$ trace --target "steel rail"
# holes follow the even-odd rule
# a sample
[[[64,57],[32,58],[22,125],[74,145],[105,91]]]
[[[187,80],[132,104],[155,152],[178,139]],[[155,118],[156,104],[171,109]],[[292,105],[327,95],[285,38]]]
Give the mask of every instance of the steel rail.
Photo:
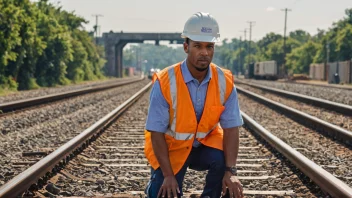
[[[312,105],[327,109],[346,115],[352,116],[352,106],[331,101],[319,98],[308,96],[305,95],[292,92],[278,89],[260,85],[257,85],[252,83],[244,82],[240,80],[237,80],[237,83],[246,85],[261,89],[275,94],[282,95],[288,98],[294,99],[307,103],[312,104]]]
[[[337,139],[344,143],[348,145],[352,145],[352,132],[347,130],[325,121],[313,116],[282,104],[271,100],[259,95],[244,89],[238,86],[236,86],[236,88],[240,94],[241,93],[253,99],[263,103],[269,106],[273,107],[274,110],[283,112],[285,113],[293,119],[297,120],[297,119],[303,124],[311,128],[313,127],[315,131],[317,128],[321,130],[327,134],[329,136],[335,139]]]
[[[48,172],[51,172],[56,165],[64,160],[68,160],[69,155],[78,150],[83,146],[89,144],[90,139],[92,138],[103,129],[109,125],[129,107],[145,93],[151,86],[153,82],[150,82],[143,88],[131,97],[108,114],[65,144],[60,147],[44,158],[39,161],[35,164],[24,171],[0,187],[0,197],[15,197],[19,195],[28,189],[31,185],[35,183]]]
[[[348,85],[344,85],[332,84],[320,84],[308,83],[300,82],[292,81],[288,81],[284,83],[300,84],[303,85],[309,85],[321,87],[330,88],[335,88],[339,89],[352,90],[352,86]]]
[[[18,110],[38,105],[45,103],[51,102],[79,95],[95,92],[113,88],[116,87],[125,85],[140,81],[144,79],[145,78],[139,78],[136,80],[130,80],[122,82],[112,83],[107,84],[109,85],[103,85],[92,87],[85,88],[77,90],[70,91],[43,96],[26,99],[0,104],[0,112],[5,113],[12,111]]]
[[[281,153],[306,175],[316,183],[323,190],[327,192],[334,197],[344,198],[348,198],[352,197],[352,189],[346,184],[313,162],[281,140],[252,119],[248,115],[241,111],[241,114],[243,118],[245,123],[250,129],[258,134],[272,146]]]

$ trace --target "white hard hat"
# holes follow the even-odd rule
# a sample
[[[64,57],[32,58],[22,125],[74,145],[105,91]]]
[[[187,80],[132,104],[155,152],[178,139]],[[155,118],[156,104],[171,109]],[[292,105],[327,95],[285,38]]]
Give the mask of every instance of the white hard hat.
[[[220,42],[220,38],[219,27],[217,22],[213,16],[208,13],[198,12],[193,15],[189,18],[185,24],[183,32],[181,35],[182,38],[188,38],[194,41],[207,42]]]

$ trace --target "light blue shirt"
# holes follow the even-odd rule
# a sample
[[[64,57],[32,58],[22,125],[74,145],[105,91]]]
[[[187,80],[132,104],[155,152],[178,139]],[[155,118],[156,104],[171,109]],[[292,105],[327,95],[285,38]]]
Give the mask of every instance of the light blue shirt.
[[[169,126],[169,105],[165,99],[161,91],[158,79],[154,84],[151,91],[150,96],[150,102],[146,124],[146,130],[151,131],[165,133]],[[209,69],[207,74],[203,81],[200,84],[197,79],[193,78],[187,66],[186,60],[181,63],[181,71],[185,82],[188,88],[196,115],[198,123],[199,122],[203,112],[206,95],[209,82],[212,76],[211,70]],[[224,105],[225,109],[222,113],[219,121],[222,128],[230,128],[240,126],[243,124],[243,120],[241,116],[240,111],[236,88],[235,89],[235,85],[230,95]],[[195,141],[193,145],[195,147],[199,145],[199,141]]]

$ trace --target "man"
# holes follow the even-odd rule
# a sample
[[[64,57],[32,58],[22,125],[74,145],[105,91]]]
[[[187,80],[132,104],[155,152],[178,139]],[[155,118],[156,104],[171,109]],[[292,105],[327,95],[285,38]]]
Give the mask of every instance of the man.
[[[145,132],[145,154],[152,167],[151,178],[146,189],[146,193],[150,198],[163,197],[182,197],[182,184],[187,168],[202,171],[208,170],[202,197],[219,197],[224,193],[228,197],[243,197],[243,191],[242,186],[236,176],[236,163],[239,145],[239,128],[243,123],[240,113],[236,89],[233,84],[233,78],[232,73],[211,63],[213,57],[215,42],[220,42],[219,28],[216,20],[209,13],[195,13],[186,23],[182,35],[185,39],[184,50],[187,54],[187,60],[164,69],[156,74],[153,78],[154,83],[150,97],[150,103]]]

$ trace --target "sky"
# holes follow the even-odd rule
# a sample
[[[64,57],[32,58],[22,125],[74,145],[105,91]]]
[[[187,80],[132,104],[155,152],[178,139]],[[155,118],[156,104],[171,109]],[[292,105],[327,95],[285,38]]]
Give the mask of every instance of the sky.
[[[346,8],[352,8],[352,0],[212,0],[179,0],[175,1],[165,0],[50,0],[50,2],[61,5],[66,10],[73,11],[78,15],[83,17],[90,22],[85,25],[86,30],[92,30],[95,23],[95,14],[103,15],[97,19],[100,27],[100,32],[107,32],[111,30],[115,32],[158,32],[162,33],[175,32],[182,32],[185,23],[190,16],[198,11],[207,12],[213,15],[219,24],[221,39],[228,38],[228,39],[244,37],[243,29],[247,28],[247,39],[249,39],[249,25],[248,21],[255,21],[252,30],[252,40],[259,40],[271,31],[280,34],[284,33],[285,12],[280,10],[286,8],[291,9],[287,14],[287,32],[298,29],[302,29],[312,34],[316,34],[318,29],[328,29],[332,24],[345,16],[344,12]]]

